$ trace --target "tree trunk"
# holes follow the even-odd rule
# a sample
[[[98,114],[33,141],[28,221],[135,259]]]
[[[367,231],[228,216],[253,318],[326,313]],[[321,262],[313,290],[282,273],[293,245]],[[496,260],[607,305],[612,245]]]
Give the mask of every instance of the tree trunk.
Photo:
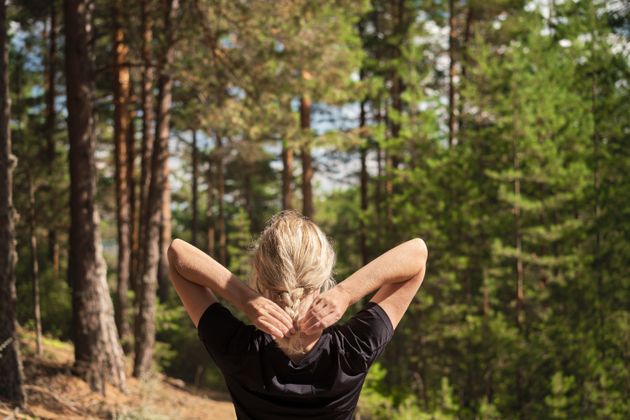
[[[284,139],[282,146],[282,160],[283,164],[282,179],[282,206],[283,210],[292,209],[292,193],[291,184],[293,176],[292,172],[293,170],[293,151],[290,147],[287,139]]]
[[[125,42],[125,34],[122,27],[120,12],[120,0],[115,0],[113,3],[114,37],[113,41],[114,47],[113,55],[114,63],[114,131],[117,225],[118,257],[117,261],[116,322],[120,339],[124,347],[128,351],[129,326],[127,322],[129,317],[128,312],[127,293],[129,284],[131,249],[130,244],[130,219],[131,215],[129,197],[128,174],[128,156],[129,118],[130,78],[129,69],[126,64],[128,57],[128,48]]]
[[[144,245],[146,241],[145,235],[147,222],[146,212],[151,175],[151,161],[154,139],[151,129],[154,117],[153,93],[154,77],[153,59],[151,46],[153,37],[153,22],[149,5],[151,0],[142,0],[142,54],[143,66],[141,95],[142,121],[141,163],[139,220],[138,239],[139,244],[138,255],[134,271],[136,275],[131,279],[131,287],[136,293],[136,303],[139,292],[140,279],[145,268]]]
[[[377,241],[380,249],[380,243],[383,237],[382,233],[383,219],[382,215],[383,203],[383,167],[382,150],[378,142],[376,145],[377,167],[377,179],[374,197],[376,214],[377,237]],[[383,115],[381,107],[381,101],[379,100],[377,111],[376,120],[377,127],[383,124]],[[385,128],[384,133],[388,132]]]
[[[35,322],[36,342],[36,355],[42,356],[42,334],[40,308],[39,279],[39,273],[38,256],[36,232],[35,190],[30,170],[28,174],[29,198],[29,227],[30,241],[31,263],[32,294],[33,302],[33,317]]]
[[[158,80],[158,104],[156,118],[156,128],[151,160],[151,176],[147,200],[146,211],[143,218],[145,222],[144,249],[143,254],[144,266],[140,278],[141,282],[138,300],[138,312],[135,325],[135,354],[133,374],[136,377],[144,377],[150,370],[152,362],[155,340],[155,326],[156,292],[160,254],[160,231],[162,215],[165,168],[168,162],[168,142],[171,104],[172,100],[172,79],[169,68],[174,56],[173,33],[172,22],[178,7],[178,0],[171,0],[166,3],[165,18],[165,36],[166,48],[164,56],[160,60],[160,72]]]
[[[217,198],[219,207],[217,224],[219,237],[219,250],[218,255],[220,263],[226,265],[227,253],[226,247],[227,243],[225,218],[224,209],[224,195],[225,191],[224,178],[224,156],[223,141],[221,135],[217,132],[217,162],[216,166]]]
[[[88,2],[84,0],[66,0],[64,4],[65,26],[65,46],[67,93],[70,178],[71,185],[70,198],[71,217],[68,277],[72,287],[73,327],[75,350],[75,372],[86,379],[93,390],[104,392],[105,380],[110,379],[121,389],[125,389],[124,357],[118,339],[114,318],[113,306],[108,290],[105,262],[102,255],[102,246],[99,228],[99,218],[95,203],[96,177],[94,157],[96,139],[93,112],[92,58],[88,50],[88,43],[91,38],[88,9]]]
[[[138,265],[139,251],[139,220],[138,203],[136,189],[136,183],[135,160],[136,152],[135,123],[136,113],[135,108],[137,100],[133,92],[133,80],[130,74],[129,83],[129,96],[128,119],[129,121],[126,138],[127,142],[127,161],[126,170],[127,188],[129,200],[129,236],[130,250],[129,273],[129,282],[128,287],[133,284],[133,280],[137,275],[136,269]]]
[[[191,243],[196,246],[197,244],[198,216],[198,160],[197,137],[197,131],[195,128],[192,132],[192,204],[191,202],[192,210],[191,237]]]
[[[448,141],[449,147],[453,147],[456,126],[455,111],[455,88],[454,84],[455,70],[455,52],[456,34],[454,8],[454,0],[449,0],[448,6],[449,8],[449,96],[448,111],[449,115],[448,122],[449,134]]]
[[[46,78],[46,119],[45,123],[46,143],[46,159],[48,166],[48,174],[53,175],[56,152],[55,147],[54,136],[56,116],[55,105],[55,88],[56,68],[55,64],[56,44],[57,23],[56,10],[56,1],[50,1],[50,26],[48,36],[49,39]],[[48,229],[48,252],[55,276],[59,273],[59,248],[56,229],[53,227]]]
[[[209,153],[208,161],[207,182],[207,207],[206,211],[207,227],[207,242],[208,254],[214,258],[216,258],[215,253],[215,221],[212,208],[214,200],[213,173],[213,154]]]
[[[254,203],[252,183],[252,170],[248,169],[245,169],[244,178],[244,192],[245,206],[249,221],[250,221],[250,228],[249,230],[250,234],[254,234],[259,231],[259,224],[257,215],[254,212]]]
[[[466,83],[467,75],[467,65],[469,61],[468,46],[472,32],[473,18],[473,6],[468,3],[464,26],[464,36],[462,45],[460,49],[461,51],[460,59],[461,77],[460,83]],[[460,143],[466,140],[463,139],[464,134],[463,129],[464,123],[463,119],[464,97],[462,93],[464,89],[461,86],[458,96],[458,106],[457,129]]]
[[[522,330],[524,321],[523,306],[524,292],[523,288],[524,272],[522,256],[521,219],[521,211],[519,203],[520,199],[520,175],[517,174],[520,169],[516,140],[514,139],[514,152],[513,160],[515,173],[514,186],[515,202],[514,209],[516,261],[516,272],[517,276],[516,293],[516,323],[519,330]]]
[[[161,302],[167,302],[170,290],[170,281],[168,275],[168,264],[167,251],[172,239],[172,234],[171,221],[172,217],[171,206],[171,195],[170,184],[168,178],[168,167],[167,163],[164,167],[162,195],[163,193],[160,232],[160,257],[158,269],[158,296]]]
[[[301,148],[302,178],[303,215],[312,219],[314,216],[314,211],[312,187],[313,168],[310,147],[311,106],[311,100],[306,96],[302,96],[300,100],[300,125],[303,136],[303,141]]]
[[[10,101],[9,94],[7,28],[5,0],[0,0],[0,87],[2,106],[0,117],[0,396],[21,406],[26,405],[26,397],[23,387],[24,380],[17,332],[16,307],[15,265],[17,260],[14,225],[16,214],[13,204],[13,169],[16,163],[16,159],[12,152],[10,124]]]
[[[367,162],[368,140],[365,136],[364,132],[366,125],[366,113],[365,108],[367,101],[365,99],[360,102],[360,120],[359,122],[360,134],[364,139],[360,151],[360,162],[361,166],[360,175],[360,206],[361,210],[360,225],[360,250],[362,258],[362,265],[366,265],[369,261],[367,245],[367,229],[365,219],[366,221],[368,206],[368,181]],[[362,68],[359,75],[362,81],[364,78],[364,70]]]

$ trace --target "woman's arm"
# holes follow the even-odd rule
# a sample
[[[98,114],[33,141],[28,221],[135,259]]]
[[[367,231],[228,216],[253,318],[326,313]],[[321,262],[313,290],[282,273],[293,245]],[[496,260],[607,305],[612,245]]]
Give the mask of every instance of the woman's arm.
[[[378,289],[371,301],[379,304],[388,315],[395,329],[421,284],[425,274],[428,251],[426,245],[422,239],[414,238],[391,249],[358,270],[334,288],[320,295],[313,303],[299,325],[304,332],[309,333],[333,324],[339,320],[348,307],[370,293]]]
[[[207,306],[217,300],[210,291],[228,301],[238,309],[244,312],[258,328],[277,337],[282,337],[290,333],[293,325],[291,318],[285,311],[272,301],[262,296],[239,279],[225,267],[204,252],[190,244],[180,239],[175,239],[168,248],[168,255],[171,274],[171,279],[178,294],[196,327],[200,318]],[[205,305],[203,309],[199,308]]]

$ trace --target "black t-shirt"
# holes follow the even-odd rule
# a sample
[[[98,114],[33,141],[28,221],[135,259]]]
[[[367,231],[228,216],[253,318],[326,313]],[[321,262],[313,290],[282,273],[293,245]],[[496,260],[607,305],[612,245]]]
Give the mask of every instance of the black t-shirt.
[[[294,362],[282,352],[271,336],[252,325],[247,325],[232,315],[230,311],[217,301],[210,305],[203,314],[198,325],[198,335],[213,359],[222,372],[233,401],[238,419],[351,419],[355,410],[361,389],[369,368],[391,339],[394,331],[388,315],[377,303],[369,302],[346,323],[333,325],[325,329],[313,348],[301,361]]]

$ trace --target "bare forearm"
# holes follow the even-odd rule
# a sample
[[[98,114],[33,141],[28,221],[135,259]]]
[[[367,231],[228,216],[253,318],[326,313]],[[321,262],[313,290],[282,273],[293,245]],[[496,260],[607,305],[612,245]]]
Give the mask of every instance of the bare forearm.
[[[214,293],[218,295],[232,304],[240,310],[245,310],[244,304],[250,300],[258,296],[258,294],[241,281],[231,272],[225,267],[204,252],[190,244],[180,239],[175,239],[172,243],[168,250],[170,262],[183,279],[208,288]]]
[[[337,286],[349,295],[350,304],[353,304],[368,294],[382,287],[383,285],[404,282],[416,276],[424,267],[427,257],[427,248],[423,240],[416,238],[405,242],[391,249],[378,257],[351,275]]]

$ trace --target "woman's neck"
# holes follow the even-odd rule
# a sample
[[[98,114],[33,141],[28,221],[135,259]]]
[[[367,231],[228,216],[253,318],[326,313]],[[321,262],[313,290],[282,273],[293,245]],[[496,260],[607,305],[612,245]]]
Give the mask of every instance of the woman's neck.
[[[323,330],[316,333],[309,335],[303,334],[302,332],[298,332],[302,340],[302,343],[304,347],[304,354],[298,354],[286,355],[294,362],[298,362],[308,355],[317,343],[321,337]]]

